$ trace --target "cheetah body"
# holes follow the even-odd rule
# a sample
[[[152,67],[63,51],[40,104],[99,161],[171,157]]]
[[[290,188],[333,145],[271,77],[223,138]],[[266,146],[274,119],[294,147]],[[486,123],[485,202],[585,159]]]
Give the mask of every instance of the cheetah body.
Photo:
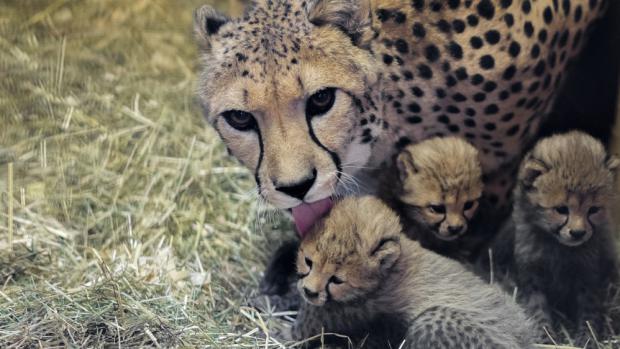
[[[561,84],[569,62],[579,51],[591,25],[605,10],[605,0],[386,0],[358,1],[309,0],[303,1],[257,0],[240,19],[227,19],[206,6],[197,11],[196,22],[203,70],[200,76],[198,93],[207,119],[216,129],[233,155],[254,172],[261,195],[277,207],[284,209],[326,198],[348,188],[343,178],[350,174],[365,179],[364,173],[391,162],[395,153],[405,145],[436,136],[451,135],[462,136],[481,152],[481,164],[487,181],[485,190],[500,196],[509,192],[519,158],[532,141]],[[314,92],[327,87],[337,89],[334,107],[321,116],[310,115],[303,105]],[[224,118],[229,110],[241,110],[254,117],[253,125],[242,131],[233,129]]]
[[[398,149],[411,142],[415,143],[434,136],[456,135],[465,138],[480,151],[483,170],[491,180],[488,189],[501,196],[508,188],[512,175],[501,170],[506,167],[514,169],[525,147],[533,141],[541,121],[549,110],[556,92],[561,85],[568,63],[579,51],[588,25],[601,14],[601,2],[585,1],[377,1],[375,12],[380,29],[371,49],[383,68],[383,83],[381,87],[383,106],[382,118],[375,120],[375,124],[386,122],[391,126],[384,134],[378,133],[377,142],[386,146],[384,151],[376,152],[376,162],[386,159],[391,148]],[[373,119],[372,113],[360,122]]]
[[[392,347],[417,348],[532,348],[534,327],[520,307],[496,285],[487,284],[458,262],[439,255],[422,247],[418,243],[403,236],[396,214],[374,197],[346,198],[337,203],[332,211],[302,243],[297,262],[299,276],[298,289],[305,297],[293,328],[293,338],[300,340],[325,332],[342,334],[352,337],[354,342],[368,340],[367,348],[386,348],[388,341]],[[339,285],[332,282],[334,275],[342,278]]]

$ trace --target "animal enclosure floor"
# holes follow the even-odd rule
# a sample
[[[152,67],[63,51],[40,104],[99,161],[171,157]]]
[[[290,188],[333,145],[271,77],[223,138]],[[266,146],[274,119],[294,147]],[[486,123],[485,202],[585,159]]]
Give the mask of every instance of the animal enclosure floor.
[[[121,1],[111,0],[0,1],[0,347],[119,347],[159,346],[246,347],[282,347],[278,338],[270,338],[267,331],[288,325],[287,314],[265,314],[245,305],[255,292],[266,259],[278,237],[291,231],[288,222],[256,201],[252,176],[229,157],[214,131],[205,126],[194,98],[197,57],[192,36],[192,12],[202,1],[150,0]]]

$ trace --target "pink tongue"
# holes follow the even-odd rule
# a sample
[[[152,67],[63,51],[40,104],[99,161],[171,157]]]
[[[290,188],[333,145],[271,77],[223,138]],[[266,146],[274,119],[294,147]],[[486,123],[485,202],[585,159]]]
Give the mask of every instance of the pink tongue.
[[[291,209],[292,213],[298,233],[302,239],[315,222],[326,214],[332,207],[333,203],[331,198],[327,198],[311,203],[304,203]]]

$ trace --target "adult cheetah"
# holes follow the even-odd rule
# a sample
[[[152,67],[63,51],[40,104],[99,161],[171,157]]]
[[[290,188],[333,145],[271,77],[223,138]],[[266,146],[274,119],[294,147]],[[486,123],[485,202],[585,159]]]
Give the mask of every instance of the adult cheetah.
[[[516,165],[523,152],[532,142],[563,80],[568,62],[580,51],[592,23],[603,14],[607,2],[602,0],[255,0],[241,18],[227,18],[206,5],[195,12],[195,30],[199,45],[202,69],[199,80],[199,97],[207,120],[218,132],[231,153],[254,173],[260,195],[278,208],[291,209],[298,229],[302,233],[331,206],[329,198],[347,189],[347,181],[352,175],[365,182],[361,187],[371,190],[374,185],[365,174],[393,160],[395,153],[408,144],[435,136],[454,135],[467,139],[480,151],[487,196],[491,201],[500,201],[511,189]]]

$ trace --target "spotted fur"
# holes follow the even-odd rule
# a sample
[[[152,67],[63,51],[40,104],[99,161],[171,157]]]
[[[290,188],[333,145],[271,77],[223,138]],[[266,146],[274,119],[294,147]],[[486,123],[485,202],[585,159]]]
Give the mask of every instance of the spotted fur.
[[[526,157],[519,172],[519,182],[515,192],[515,205],[512,220],[504,229],[494,244],[500,271],[507,270],[509,278],[505,280],[508,285],[517,287],[520,301],[547,326],[550,333],[561,336],[561,326],[565,326],[575,336],[579,346],[583,346],[591,334],[588,322],[598,339],[602,339],[606,333],[605,318],[605,302],[607,290],[613,280],[617,278],[617,267],[615,243],[611,232],[609,212],[614,188],[614,175],[619,164],[617,158],[607,156],[603,145],[592,137],[579,131],[542,139]],[[550,341],[546,335],[541,339]]]
[[[375,348],[397,347],[414,348],[531,348],[533,328],[521,308],[497,287],[485,283],[458,263],[422,248],[418,243],[401,235],[398,217],[379,200],[372,197],[346,198],[337,204],[331,212],[310,234],[301,244],[297,264],[300,280],[297,287],[306,301],[299,313],[292,332],[298,340],[325,332],[349,335],[355,343],[367,341]]]
[[[407,145],[435,136],[455,135],[465,138],[479,150],[481,165],[487,181],[485,190],[492,202],[499,202],[512,187],[514,169],[524,150],[532,141],[561,84],[569,62],[580,50],[591,25],[603,13],[605,0],[354,0],[256,0],[241,18],[229,19],[204,6],[197,11],[195,24],[201,55],[201,68],[198,92],[207,119],[216,128],[232,154],[254,172],[261,195],[279,208],[294,207],[303,201],[312,202],[347,189],[343,178],[392,161],[393,155]],[[314,95],[328,87],[334,94],[333,107],[319,115],[308,114],[308,104]],[[225,118],[232,111],[241,111],[253,119],[251,127],[239,132]],[[362,186],[372,191],[374,184]]]
[[[423,247],[431,249],[436,252],[453,258],[468,259],[488,237],[475,229],[479,203],[483,191],[482,174],[478,151],[463,139],[455,137],[445,137],[443,138],[433,138],[407,147],[399,154],[396,162],[400,180],[395,192],[399,202],[398,206],[405,229],[409,236],[418,240]]]

